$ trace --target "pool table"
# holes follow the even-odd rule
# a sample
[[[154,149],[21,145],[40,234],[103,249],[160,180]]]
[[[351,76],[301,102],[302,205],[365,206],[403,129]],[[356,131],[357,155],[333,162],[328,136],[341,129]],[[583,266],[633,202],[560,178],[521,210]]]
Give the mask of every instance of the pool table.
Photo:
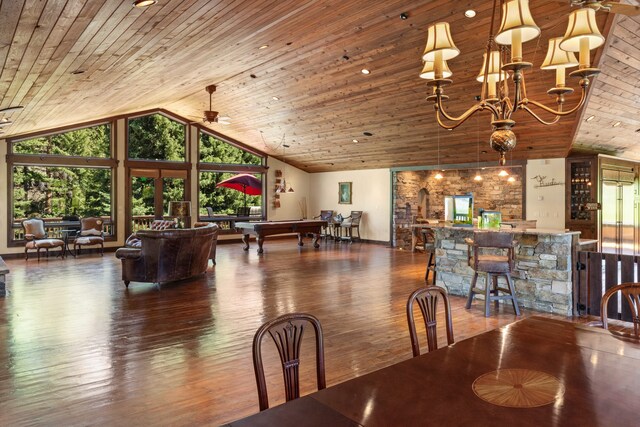
[[[322,228],[327,226],[327,221],[321,220],[290,220],[288,221],[247,222],[236,222],[235,226],[237,230],[242,232],[243,236],[242,240],[245,245],[243,248],[246,252],[249,248],[249,235],[255,235],[258,243],[258,254],[263,253],[263,244],[266,236],[293,233],[298,233],[298,246],[303,246],[303,234],[313,234],[313,247],[319,248],[318,241]]]

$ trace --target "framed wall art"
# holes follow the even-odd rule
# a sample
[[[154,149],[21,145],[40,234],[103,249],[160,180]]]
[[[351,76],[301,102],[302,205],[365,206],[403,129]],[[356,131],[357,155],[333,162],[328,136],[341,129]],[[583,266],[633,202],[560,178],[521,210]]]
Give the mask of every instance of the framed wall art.
[[[339,182],[339,204],[352,204],[352,182]]]

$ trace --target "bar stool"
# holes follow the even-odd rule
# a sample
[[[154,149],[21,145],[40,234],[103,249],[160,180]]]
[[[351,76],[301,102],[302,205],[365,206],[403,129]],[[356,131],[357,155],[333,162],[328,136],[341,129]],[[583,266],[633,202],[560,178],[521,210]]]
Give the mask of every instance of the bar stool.
[[[468,256],[469,264],[475,271],[469,292],[466,308],[470,309],[474,294],[485,294],[485,317],[490,316],[490,302],[495,300],[495,309],[499,308],[499,300],[511,300],[516,315],[520,316],[515,289],[511,276],[514,266],[515,251],[514,247],[513,234],[502,232],[475,232],[473,240],[467,239],[467,243],[470,245]],[[486,273],[485,289],[476,288],[476,284],[479,273]],[[498,287],[498,276],[505,276],[508,288]],[[482,254],[480,249],[492,249],[493,254]],[[508,253],[496,255],[495,251],[504,253],[504,249]],[[473,247],[473,258],[471,254],[471,247]]]
[[[435,244],[435,240],[433,230],[424,228],[421,231],[423,242],[423,248],[427,257],[426,271],[425,276],[425,281],[428,285],[429,280],[429,276],[432,271],[433,275],[432,284],[434,287],[436,284],[436,267]]]

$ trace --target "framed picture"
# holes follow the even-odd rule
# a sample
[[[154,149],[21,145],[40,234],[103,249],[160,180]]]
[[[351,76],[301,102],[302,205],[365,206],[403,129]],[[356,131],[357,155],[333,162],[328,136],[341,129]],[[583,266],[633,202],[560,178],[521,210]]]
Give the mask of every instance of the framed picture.
[[[339,204],[352,204],[352,183],[350,182],[339,182]]]

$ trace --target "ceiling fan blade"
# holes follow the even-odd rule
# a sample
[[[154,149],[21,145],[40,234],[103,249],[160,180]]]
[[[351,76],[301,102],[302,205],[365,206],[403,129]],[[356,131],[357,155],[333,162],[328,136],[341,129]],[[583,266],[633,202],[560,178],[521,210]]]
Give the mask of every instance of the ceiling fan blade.
[[[636,16],[640,15],[640,6],[636,6],[632,5],[622,4],[615,2],[604,1],[602,4],[604,7],[608,8],[611,13],[616,13],[625,15],[630,16]]]

